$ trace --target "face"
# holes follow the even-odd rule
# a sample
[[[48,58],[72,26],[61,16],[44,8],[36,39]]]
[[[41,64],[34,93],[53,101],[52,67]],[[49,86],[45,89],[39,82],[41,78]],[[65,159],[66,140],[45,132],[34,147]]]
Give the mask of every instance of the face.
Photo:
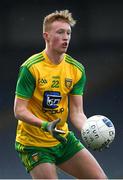
[[[54,21],[51,25],[51,27],[49,31],[45,33],[47,34],[46,35],[47,47],[51,49],[50,50],[54,51],[61,54],[66,52],[68,47],[71,36],[71,28],[69,24],[63,21]]]

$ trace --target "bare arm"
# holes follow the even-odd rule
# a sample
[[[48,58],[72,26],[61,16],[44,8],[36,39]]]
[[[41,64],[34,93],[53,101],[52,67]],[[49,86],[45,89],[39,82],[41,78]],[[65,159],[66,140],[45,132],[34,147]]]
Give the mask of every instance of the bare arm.
[[[28,107],[28,104],[29,100],[26,100],[15,97],[14,108],[14,112],[15,118],[23,121],[32,125],[39,127],[41,127],[42,122],[41,119],[38,118],[29,111],[27,107]]]
[[[74,125],[80,132],[84,124],[87,119],[87,118],[84,113],[83,108],[83,97],[79,95],[75,95],[73,96],[74,95],[70,96],[70,118],[73,125]]]
[[[64,134],[65,132],[61,130],[58,130],[56,127],[57,123],[61,122],[60,121],[60,119],[58,119],[52,122],[47,123],[38,118],[29,111],[27,107],[28,107],[28,104],[29,100],[25,100],[15,97],[14,108],[14,112],[15,118],[25,122],[27,123],[38,127],[41,128],[41,127],[44,123],[43,130],[48,132],[55,138],[62,143],[65,142],[66,142],[66,138],[63,137],[59,134]]]

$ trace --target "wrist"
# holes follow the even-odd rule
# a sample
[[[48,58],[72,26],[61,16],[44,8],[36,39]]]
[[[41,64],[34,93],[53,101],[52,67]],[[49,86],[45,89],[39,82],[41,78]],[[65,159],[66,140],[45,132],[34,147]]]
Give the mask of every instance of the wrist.
[[[40,128],[43,130],[47,130],[48,122],[44,121],[43,121]]]

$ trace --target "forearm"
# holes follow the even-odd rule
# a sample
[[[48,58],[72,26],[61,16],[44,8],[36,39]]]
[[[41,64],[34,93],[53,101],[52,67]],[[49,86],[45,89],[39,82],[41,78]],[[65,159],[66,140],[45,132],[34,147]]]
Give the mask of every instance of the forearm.
[[[15,113],[15,118],[30,124],[38,127],[41,127],[42,121],[42,120],[38,118],[30,112],[27,108],[22,108],[24,109],[15,110],[14,115]]]
[[[85,114],[80,112],[81,113],[71,113],[70,116],[71,121],[75,128],[77,128],[80,132],[84,124],[87,119],[86,115]]]

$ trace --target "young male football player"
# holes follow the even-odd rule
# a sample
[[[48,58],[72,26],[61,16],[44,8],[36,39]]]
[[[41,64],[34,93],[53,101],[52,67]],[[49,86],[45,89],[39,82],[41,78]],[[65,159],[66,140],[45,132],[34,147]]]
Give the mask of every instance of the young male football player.
[[[68,118],[68,96],[70,100],[69,105],[70,119],[74,126],[79,130],[80,132],[87,118],[86,117],[83,110],[83,93],[86,79],[85,72],[83,65],[67,54],[66,53],[71,37],[71,30],[76,22],[73,18],[71,13],[67,10],[63,10],[61,11],[56,11],[46,16],[43,23],[43,35],[46,45],[44,50],[32,56],[23,63],[20,68],[16,89],[16,93],[14,107],[15,116],[18,120],[16,140],[15,147],[26,169],[34,179],[57,179],[56,165],[57,166],[66,172],[77,178],[86,179],[106,179],[106,176],[102,169],[95,159],[91,154],[75,136],[73,132],[69,131],[67,122]]]

